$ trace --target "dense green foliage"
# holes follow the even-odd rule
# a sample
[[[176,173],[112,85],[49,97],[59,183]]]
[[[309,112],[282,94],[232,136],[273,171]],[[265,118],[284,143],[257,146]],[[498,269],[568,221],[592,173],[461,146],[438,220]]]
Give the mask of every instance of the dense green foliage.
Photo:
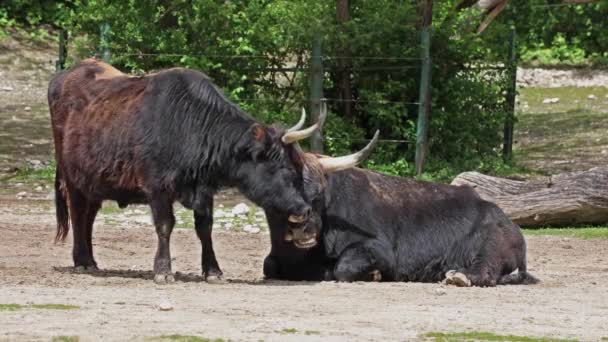
[[[510,0],[510,4],[498,18],[496,25],[492,23],[491,30],[500,30],[500,25],[513,24],[517,30],[519,49],[523,62],[527,64],[540,65],[567,65],[594,64],[604,66],[608,65],[608,1],[603,0],[593,3],[574,5],[570,4],[564,5],[561,0]]]
[[[182,66],[202,70],[223,87],[228,95],[246,110],[265,122],[280,121],[290,123],[295,121],[300,107],[308,105],[308,71],[311,46],[314,37],[322,37],[325,75],[324,92],[330,108],[330,115],[324,131],[327,154],[339,154],[360,147],[376,129],[380,129],[382,138],[393,140],[381,143],[367,166],[395,174],[413,175],[420,67],[419,35],[420,16],[414,2],[350,0],[350,20],[343,27],[337,24],[335,2],[324,0],[255,0],[245,1],[133,0],[123,1],[99,0],[35,1],[19,0],[0,7],[0,28],[17,23],[28,25],[48,23],[70,30],[70,61],[101,53],[100,25],[108,22],[107,47],[111,52],[111,63],[128,72],[142,72],[174,66]],[[496,173],[511,169],[499,160],[502,128],[507,109],[504,99],[509,77],[505,69],[495,68],[507,61],[507,39],[511,24],[517,27],[521,53],[527,60],[578,62],[605,57],[608,35],[603,34],[606,24],[606,5],[600,4],[573,6],[551,10],[534,6],[555,2],[550,0],[514,1],[481,37],[473,34],[482,17],[475,8],[453,13],[454,1],[435,1],[433,16],[432,61],[432,113],[429,136],[430,148],[429,169],[435,179],[446,180],[464,168]],[[351,69],[352,110],[348,115],[340,96],[340,71],[345,64]],[[552,13],[547,22],[540,11]],[[294,73],[285,67],[299,69]]]

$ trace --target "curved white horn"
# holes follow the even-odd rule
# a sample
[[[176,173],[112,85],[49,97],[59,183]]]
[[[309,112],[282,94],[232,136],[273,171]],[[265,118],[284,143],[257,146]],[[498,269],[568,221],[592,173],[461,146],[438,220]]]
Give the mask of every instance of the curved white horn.
[[[350,168],[355,166],[363,161],[368,158],[371,153],[377,144],[379,135],[379,131],[377,130],[374,135],[373,139],[362,149],[356,153],[344,156],[338,157],[321,158],[317,160],[321,165],[323,169],[326,173],[329,173]]]
[[[300,130],[304,126],[306,118],[306,112],[304,108],[302,108],[301,118],[300,119],[297,124],[290,128],[286,131],[287,133],[296,131]]]
[[[327,108],[324,102],[321,106],[319,118],[317,123],[305,129],[299,130],[288,130],[282,137],[282,141],[286,144],[290,144],[309,137],[317,130],[321,128],[324,123],[327,113]],[[297,126],[305,119],[304,115],[303,118],[295,125]],[[305,112],[303,109],[303,113],[305,116]]]

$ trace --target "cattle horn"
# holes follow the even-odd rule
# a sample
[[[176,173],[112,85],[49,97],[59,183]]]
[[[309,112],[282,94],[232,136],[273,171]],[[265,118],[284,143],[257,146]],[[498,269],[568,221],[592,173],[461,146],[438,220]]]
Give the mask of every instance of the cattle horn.
[[[302,108],[301,118],[300,119],[297,124],[292,127],[286,131],[287,133],[297,131],[301,129],[304,125],[306,118],[306,112],[304,108]]]
[[[350,168],[355,166],[363,161],[368,158],[371,153],[377,144],[379,135],[379,131],[377,130],[374,135],[371,141],[364,148],[357,152],[353,154],[348,155],[339,157],[333,157],[323,158],[317,159],[326,173],[329,173]]]
[[[291,144],[298,141],[309,137],[317,130],[321,128],[325,120],[327,113],[327,109],[325,103],[322,103],[319,118],[317,123],[305,129],[299,129],[302,127],[306,117],[305,109],[302,110],[302,115],[300,121],[293,127],[286,132],[282,137],[283,143],[287,144]]]

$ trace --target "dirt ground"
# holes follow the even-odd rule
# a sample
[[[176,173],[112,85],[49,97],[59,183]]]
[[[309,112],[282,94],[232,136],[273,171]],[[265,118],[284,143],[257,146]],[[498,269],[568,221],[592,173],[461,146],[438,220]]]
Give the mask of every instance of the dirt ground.
[[[608,335],[608,240],[583,240],[552,237],[528,237],[530,271],[543,281],[536,286],[500,286],[496,288],[465,288],[445,287],[439,284],[401,283],[356,283],[263,281],[262,276],[262,259],[269,250],[269,237],[266,233],[252,234],[219,231],[214,233],[217,255],[229,282],[222,285],[206,284],[200,277],[200,245],[192,229],[176,229],[172,240],[173,270],[179,272],[176,284],[161,286],[153,284],[151,270],[156,241],[154,229],[101,223],[96,226],[94,237],[96,256],[102,271],[90,274],[76,274],[71,271],[71,242],[53,245],[54,218],[48,207],[6,198],[0,201],[0,304],[62,304],[79,306],[73,310],[45,310],[26,308],[15,311],[0,311],[0,340],[46,340],[59,335],[78,336],[82,340],[138,340],[172,334],[193,335],[238,341],[417,340],[426,332],[435,331],[455,332],[480,331],[527,336],[571,338],[594,342]],[[172,305],[173,311],[159,311],[158,306],[166,301]]]

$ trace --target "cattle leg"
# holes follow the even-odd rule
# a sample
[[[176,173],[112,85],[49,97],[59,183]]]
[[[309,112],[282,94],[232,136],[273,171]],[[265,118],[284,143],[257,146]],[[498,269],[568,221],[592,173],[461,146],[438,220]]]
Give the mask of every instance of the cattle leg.
[[[97,264],[94,258],[93,248],[92,241],[92,232],[95,218],[101,206],[101,202],[97,201],[90,201],[87,203],[86,214],[86,219],[85,226],[87,247],[90,254],[91,259],[95,265],[94,269],[97,269]]]
[[[202,263],[202,272],[204,277],[208,283],[221,283],[223,274],[216,259],[213,247],[212,238],[212,233],[213,215],[212,217],[213,200],[213,196],[204,196],[206,197],[205,201],[197,206],[194,211],[195,230],[201,242],[202,248],[201,265]]]
[[[444,281],[446,285],[452,285],[460,287],[470,287],[472,284],[470,279],[464,273],[456,271],[457,270],[450,270],[446,272]]]
[[[390,254],[390,248],[386,248],[374,240],[363,243],[359,243],[344,250],[335,266],[333,275],[337,281],[344,281],[348,282],[355,281],[380,281],[384,275],[385,280],[393,278],[391,263],[392,258]]]
[[[263,273],[266,279],[282,279],[280,269],[280,263],[278,258],[272,255],[268,255],[264,260],[263,269]]]
[[[87,225],[89,220],[89,213],[90,203],[84,195],[79,191],[72,188],[68,188],[69,198],[69,213],[72,225],[73,239],[73,250],[72,252],[75,270],[77,272],[83,272],[91,270],[96,270],[97,266],[92,253],[92,245],[88,243]]]
[[[495,287],[500,274],[500,272],[497,267],[499,260],[496,260],[496,255],[492,254],[488,255],[481,255],[476,258],[476,262],[468,268],[457,271],[453,270],[446,272],[446,277],[445,282],[449,285],[454,285],[462,287],[476,286],[483,287]]]
[[[154,282],[158,284],[164,284],[176,281],[175,280],[171,270],[170,242],[170,238],[175,222],[175,218],[173,212],[172,202],[163,194],[156,194],[149,201],[156,230],[158,239],[158,243],[157,250],[154,262],[154,274],[155,272]]]

